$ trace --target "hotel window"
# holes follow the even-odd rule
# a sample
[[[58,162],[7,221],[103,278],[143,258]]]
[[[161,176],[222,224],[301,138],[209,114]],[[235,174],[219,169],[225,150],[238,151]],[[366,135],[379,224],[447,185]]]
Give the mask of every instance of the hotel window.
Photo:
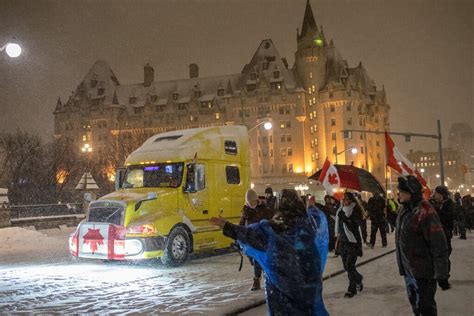
[[[315,159],[318,160],[319,160],[319,154],[317,151],[315,154]]]
[[[313,97],[313,104],[316,104],[316,99],[317,98]]]
[[[318,130],[317,124],[314,124],[314,132],[317,132]]]
[[[284,114],[284,107],[283,106],[279,106],[279,114],[282,115]]]
[[[313,152],[311,155],[311,161],[314,161],[315,160],[315,156]]]
[[[333,92],[331,90],[329,93],[329,98],[333,98],[334,96]]]
[[[281,171],[283,174],[287,173],[287,165],[285,164],[281,164]]]
[[[316,137],[314,140],[315,146],[318,146],[318,140]]]
[[[280,152],[281,156],[286,156],[286,148],[281,148]]]
[[[215,117],[217,121],[218,120],[220,119],[220,113],[215,113]]]
[[[346,105],[346,109],[347,111],[351,111],[352,108],[352,104],[351,103],[347,103]]]
[[[311,140],[311,147],[314,148],[314,140]]]
[[[309,99],[309,105],[312,106],[312,101],[313,100]]]
[[[330,112],[335,112],[335,106],[336,105],[332,104],[330,106]]]
[[[313,73],[311,72],[309,72],[309,79],[312,79],[313,77]]]
[[[376,146],[380,146],[380,143],[377,139],[376,144]]]
[[[280,71],[276,70],[278,71],[274,71],[273,74],[273,78],[277,79],[278,78],[280,77]]]
[[[361,147],[361,150],[360,150],[363,155],[364,153],[364,147]]]
[[[291,164],[288,164],[288,171],[289,173],[293,173],[293,164],[289,163]]]
[[[218,97],[219,96],[223,96],[224,94],[224,89],[220,88],[219,88],[217,92]]]
[[[310,128],[310,133],[313,134],[314,133],[314,129],[312,125]]]
[[[286,128],[291,128],[291,121],[286,121]]]
[[[336,126],[336,120],[335,119],[331,119],[331,126]]]
[[[336,132],[332,132],[331,134],[331,138],[332,140],[336,140]]]
[[[177,93],[173,93],[172,95],[172,99],[176,101],[177,99],[178,101],[179,94]]]
[[[316,118],[317,116],[317,112],[315,111],[313,111],[313,117]]]
[[[288,104],[285,108],[285,113],[287,114],[291,114],[291,108]]]
[[[288,148],[287,151],[287,156],[292,156],[292,148]]]
[[[194,92],[195,99],[196,98],[200,98],[201,96],[201,91],[198,90]]]
[[[286,141],[288,142],[292,142],[292,136],[293,135],[289,134],[287,135],[286,136]]]
[[[281,139],[280,140],[282,143],[286,141],[286,139],[285,135],[281,135]]]
[[[352,118],[348,118],[347,123],[348,125],[352,125]]]
[[[313,115],[311,111],[310,113],[310,120],[314,119],[313,118]]]
[[[284,129],[286,125],[285,122],[286,121],[280,121],[280,128],[283,129]]]
[[[312,91],[314,94],[315,90],[315,85],[312,85]]]

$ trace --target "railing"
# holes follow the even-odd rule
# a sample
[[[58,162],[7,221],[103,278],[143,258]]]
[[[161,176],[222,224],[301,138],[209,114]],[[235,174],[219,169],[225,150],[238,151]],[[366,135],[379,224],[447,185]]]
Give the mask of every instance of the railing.
[[[10,205],[10,215],[11,219],[38,218],[56,217],[60,216],[75,215],[79,215],[84,214],[83,206],[82,203],[67,203],[63,204],[49,204],[27,205]]]

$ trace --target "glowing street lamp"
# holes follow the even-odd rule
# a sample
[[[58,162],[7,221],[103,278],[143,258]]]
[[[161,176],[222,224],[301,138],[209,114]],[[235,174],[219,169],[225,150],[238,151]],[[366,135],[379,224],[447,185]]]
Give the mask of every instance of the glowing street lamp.
[[[0,52],[4,50],[8,56],[12,58],[16,58],[20,56],[22,52],[22,49],[20,45],[14,42],[9,42],[0,48]]]
[[[273,126],[271,121],[267,119],[260,122],[254,126],[249,129],[248,131],[249,133],[253,130],[262,125],[264,126],[264,129],[268,131],[272,129]]]

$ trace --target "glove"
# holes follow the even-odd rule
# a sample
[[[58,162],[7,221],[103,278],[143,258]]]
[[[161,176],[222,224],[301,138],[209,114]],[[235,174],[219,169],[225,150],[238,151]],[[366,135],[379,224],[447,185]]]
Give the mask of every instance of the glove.
[[[451,286],[447,279],[439,279],[438,282],[439,287],[444,291],[450,289],[451,287]]]

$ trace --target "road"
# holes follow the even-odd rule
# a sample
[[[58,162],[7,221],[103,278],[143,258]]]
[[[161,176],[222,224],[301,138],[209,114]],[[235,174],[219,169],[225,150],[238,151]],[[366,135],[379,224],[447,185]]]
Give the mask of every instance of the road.
[[[252,268],[245,257],[243,271],[238,271],[240,256],[234,253],[195,259],[178,268],[167,268],[157,264],[139,265],[107,264],[95,261],[74,262],[68,255],[67,246],[67,233],[48,231],[49,237],[44,237],[40,232],[21,231],[14,233],[15,238],[9,237],[9,247],[0,244],[0,312],[73,313],[140,313],[208,315],[220,315],[231,312],[248,304],[260,301],[264,298],[264,291],[249,292],[252,281]],[[365,249],[364,259],[378,255],[393,247],[393,235],[389,235],[389,248]],[[325,273],[328,274],[341,269],[340,258],[329,257]]]

